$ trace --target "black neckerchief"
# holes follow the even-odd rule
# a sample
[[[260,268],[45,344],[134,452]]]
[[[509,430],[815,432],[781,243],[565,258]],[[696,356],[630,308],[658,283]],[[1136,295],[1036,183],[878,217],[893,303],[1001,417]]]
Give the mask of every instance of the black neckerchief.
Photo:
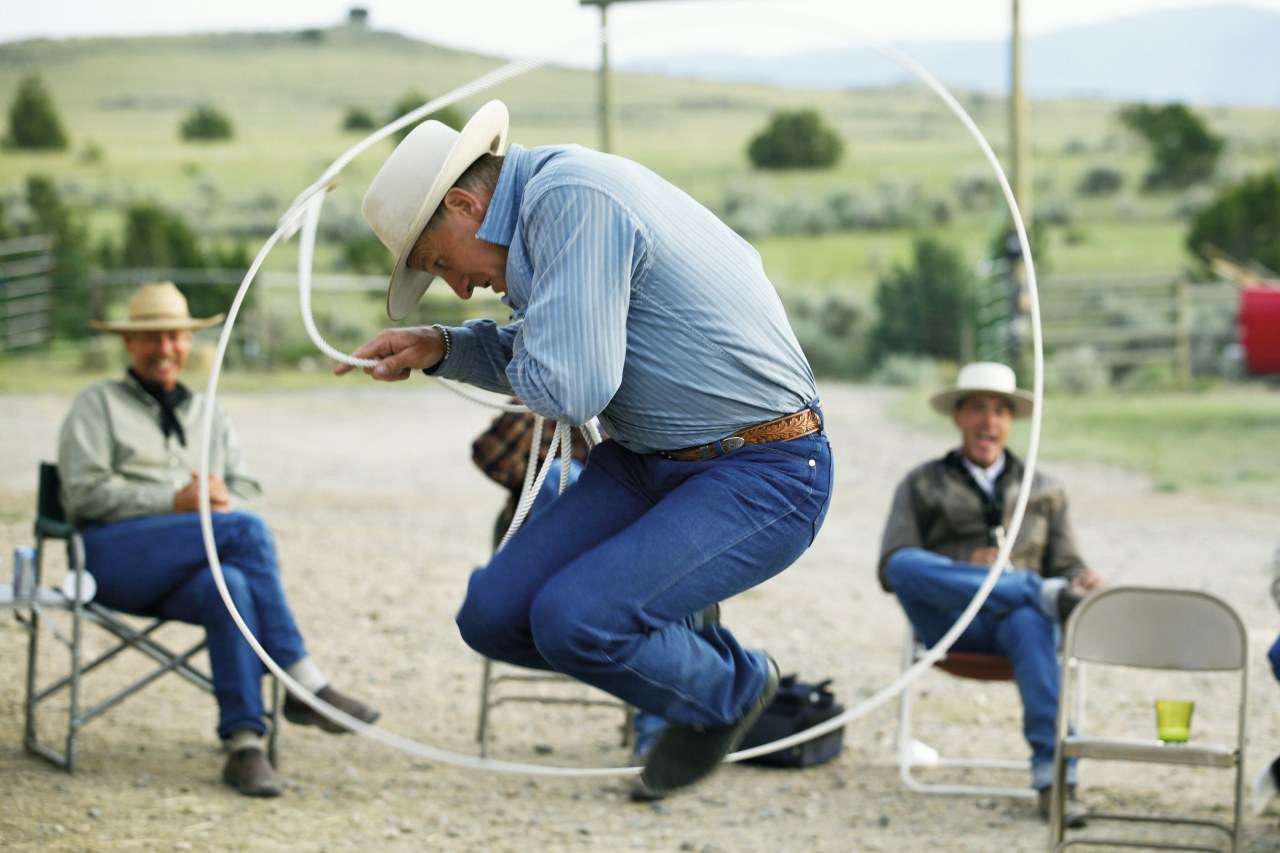
[[[1010,474],[1016,459],[1012,453],[1005,450],[1005,466],[997,476],[993,485],[992,494],[988,495],[964,463],[960,452],[953,450],[948,453],[944,461],[947,466],[953,468],[961,475],[962,479],[981,499],[988,536],[988,545],[995,546],[999,544],[997,530],[1003,530],[1004,518],[1004,488],[1006,476]]]
[[[174,433],[182,446],[186,446],[184,430],[176,415],[176,408],[191,397],[189,390],[179,382],[172,390],[166,390],[158,384],[144,380],[131,368],[127,371],[136,380],[146,393],[158,403],[161,410],[160,427],[166,439]]]

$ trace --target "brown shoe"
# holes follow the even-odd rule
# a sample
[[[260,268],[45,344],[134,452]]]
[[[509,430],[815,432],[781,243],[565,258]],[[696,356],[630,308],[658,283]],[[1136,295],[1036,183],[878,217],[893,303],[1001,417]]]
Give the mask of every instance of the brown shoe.
[[[288,695],[285,700],[283,711],[286,718],[292,723],[299,725],[314,725],[329,733],[340,734],[351,732],[349,728],[326,717],[296,697]],[[360,701],[339,692],[329,684],[315,694],[317,698],[331,705],[363,723],[371,724],[379,718],[380,712]]]
[[[282,791],[282,781],[260,747],[246,747],[235,751],[229,755],[223,770],[223,780],[244,795],[255,797],[277,797]]]

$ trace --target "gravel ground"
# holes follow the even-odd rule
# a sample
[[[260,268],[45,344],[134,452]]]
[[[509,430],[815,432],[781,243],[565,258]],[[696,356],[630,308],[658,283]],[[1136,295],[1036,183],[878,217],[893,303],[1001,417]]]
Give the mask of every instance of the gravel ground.
[[[24,635],[17,621],[0,618],[0,659],[9,675],[0,684],[0,848],[5,850],[500,851],[1015,851],[1044,849],[1048,831],[1025,799],[920,795],[903,786],[894,763],[897,702],[882,703],[849,722],[838,760],[802,771],[731,765],[690,792],[650,806],[629,803],[623,776],[554,776],[458,766],[355,736],[336,737],[285,725],[280,769],[289,781],[284,796],[263,802],[240,797],[221,783],[214,703],[175,678],[163,680],[86,728],[81,737],[81,769],[71,776],[22,751]],[[269,496],[263,511],[278,538],[290,598],[314,657],[339,685],[383,709],[379,729],[473,759],[481,663],[459,640],[451,621],[470,569],[484,560],[501,492],[469,464],[469,444],[493,414],[427,381],[375,387],[349,377],[322,391],[223,396]],[[837,463],[837,489],[825,528],[811,551],[782,576],[725,604],[724,619],[749,644],[766,646],[788,671],[810,680],[830,678],[841,701],[852,707],[887,684],[897,671],[903,623],[899,607],[876,584],[873,565],[892,486],[913,463],[942,451],[949,438],[896,423],[885,414],[894,391],[836,384],[823,392]],[[1043,463],[1067,483],[1082,550],[1111,583],[1162,584],[1209,590],[1235,605],[1250,629],[1252,648],[1249,775],[1280,750],[1280,726],[1270,709],[1277,690],[1264,656],[1280,620],[1268,593],[1270,558],[1278,540],[1275,509],[1159,492],[1146,479],[1116,468],[1052,458]],[[627,763],[615,709],[521,704],[495,709],[492,758],[575,768],[619,767]],[[70,398],[38,395],[0,397],[0,554],[29,542],[36,463],[54,456],[56,431]],[[964,683],[930,672],[919,713],[942,724],[916,731],[938,749],[1025,757],[1017,698],[1010,685]],[[1086,766],[1080,796],[1089,808],[1133,806],[1221,813],[1230,794],[1227,773]],[[1151,700],[1162,691],[1182,689],[1199,702],[1192,733],[1208,737],[1222,725],[1217,690],[1207,677],[1174,688],[1141,671],[1105,686],[1133,727],[1151,726]],[[1275,813],[1247,819],[1245,850],[1280,850]],[[193,636],[189,626],[167,626],[174,636]],[[1004,782],[1026,785],[1022,771]]]

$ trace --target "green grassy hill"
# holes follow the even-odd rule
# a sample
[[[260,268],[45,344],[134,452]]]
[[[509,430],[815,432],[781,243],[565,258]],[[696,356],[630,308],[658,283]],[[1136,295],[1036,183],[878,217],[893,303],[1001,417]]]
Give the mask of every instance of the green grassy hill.
[[[0,194],[12,205],[27,174],[52,174],[72,201],[92,212],[92,227],[102,235],[118,229],[117,208],[132,199],[152,198],[184,213],[205,235],[241,235],[256,249],[290,199],[362,136],[339,130],[347,109],[359,106],[382,118],[406,91],[435,97],[503,64],[504,60],[452,51],[389,33],[342,27],[304,32],[42,41],[0,44],[0,97],[10,100],[20,77],[36,70],[47,84],[73,142],[67,152],[56,154],[0,153]],[[978,260],[1004,212],[997,200],[966,209],[958,202],[957,186],[990,179],[990,171],[959,122],[922,86],[851,92],[810,92],[621,75],[616,82],[619,120],[615,150],[650,165],[717,210],[723,208],[727,189],[796,202],[845,189],[873,198],[948,204],[948,220],[929,227]],[[1147,198],[1134,191],[1145,167],[1145,151],[1118,131],[1111,102],[1074,100],[1033,103],[1031,112],[1036,208],[1073,223],[1055,233],[1051,250],[1053,269],[1060,272],[1134,272],[1175,269],[1186,263],[1179,215],[1197,196]],[[904,257],[913,235],[908,229],[760,239],[756,241],[780,286],[849,287],[865,295],[886,266]],[[491,96],[505,99],[513,111],[513,140],[528,144],[569,141],[597,144],[596,76],[589,71],[542,68],[463,102],[464,114]],[[848,152],[839,167],[829,172],[762,176],[748,168],[745,146],[775,109],[814,107],[845,136]],[[1280,147],[1280,127],[1275,110],[1221,109],[1204,116],[1230,143],[1223,173],[1232,178],[1274,164]],[[325,229],[330,238],[359,232],[358,199],[391,144],[384,142],[351,164],[326,208]],[[207,103],[229,114],[237,131],[232,142],[195,144],[179,141],[178,125],[186,112]],[[1123,170],[1128,188],[1115,198],[1081,201],[1073,191],[1081,173],[1100,164]],[[1006,145],[1006,108],[1001,98],[961,97],[999,154]],[[272,267],[290,263],[285,251]]]

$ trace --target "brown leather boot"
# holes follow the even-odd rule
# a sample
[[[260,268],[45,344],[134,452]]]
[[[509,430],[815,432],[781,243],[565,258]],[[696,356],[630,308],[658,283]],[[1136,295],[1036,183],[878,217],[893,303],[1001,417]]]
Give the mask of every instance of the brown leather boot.
[[[282,781],[267,758],[262,748],[255,746],[238,749],[229,755],[223,770],[223,780],[244,795],[256,797],[274,797],[280,795],[282,788]]]
[[[327,733],[342,734],[350,732],[349,728],[328,718],[312,708],[300,699],[288,694],[285,700],[283,711],[285,717],[292,723],[299,725],[315,725]],[[363,723],[371,724],[379,718],[380,711],[360,701],[339,692],[328,684],[315,694],[317,698],[331,705]]]

